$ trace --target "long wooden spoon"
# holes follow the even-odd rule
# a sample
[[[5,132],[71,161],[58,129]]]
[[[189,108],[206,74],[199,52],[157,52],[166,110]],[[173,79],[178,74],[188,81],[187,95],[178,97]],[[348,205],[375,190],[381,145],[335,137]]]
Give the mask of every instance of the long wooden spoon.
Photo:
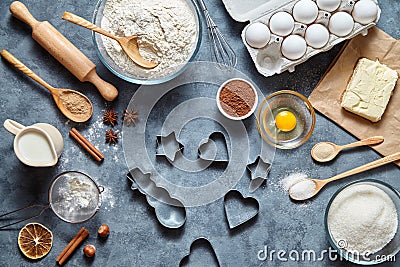
[[[50,91],[57,106],[64,115],[71,120],[75,122],[83,122],[88,120],[92,115],[93,109],[91,101],[84,95],[76,91],[69,89],[55,88],[50,85],[42,79],[10,53],[3,49],[0,53],[5,59],[26,75],[43,86]]]
[[[302,179],[294,184],[289,188],[289,193],[290,197],[294,200],[300,201],[309,199],[316,195],[325,185],[331,182],[368,170],[390,163],[395,161],[400,160],[400,152],[398,152],[385,157],[355,168],[342,173],[325,180],[314,179],[310,178]]]
[[[69,12],[64,12],[62,17],[63,19],[83,27],[106,36],[117,41],[128,56],[139,66],[147,69],[151,69],[156,67],[159,64],[145,60],[141,55],[140,56],[138,43],[137,41],[138,35],[119,37],[112,34],[97,26],[83,18]]]
[[[383,136],[372,136],[374,137],[367,138],[356,142],[341,146],[330,142],[322,142],[315,144],[311,150],[311,155],[313,159],[319,162],[327,162],[335,158],[340,151],[344,149],[349,148],[357,147],[367,145],[373,145],[381,143],[385,140]]]

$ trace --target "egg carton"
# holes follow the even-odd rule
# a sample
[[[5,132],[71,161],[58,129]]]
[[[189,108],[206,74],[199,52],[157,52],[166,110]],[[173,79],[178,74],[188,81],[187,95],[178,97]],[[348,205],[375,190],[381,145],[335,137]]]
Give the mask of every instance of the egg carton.
[[[254,0],[250,5],[247,1],[233,0],[222,0],[229,14],[236,20],[242,22],[249,21],[250,23],[243,30],[241,36],[244,43],[259,73],[267,77],[275,74],[279,74],[285,71],[293,72],[296,66],[306,61],[311,57],[319,53],[327,51],[337,44],[344,41],[352,38],[359,34],[368,35],[368,29],[374,26],[379,19],[381,11],[377,0],[372,0],[377,6],[377,10],[376,19],[371,22],[364,25],[354,21],[354,26],[350,33],[343,37],[335,35],[329,31],[329,36],[327,44],[322,47],[317,49],[307,45],[304,55],[297,59],[293,60],[289,59],[282,54],[282,44],[285,38],[292,35],[300,36],[304,38],[307,28],[314,24],[320,24],[324,26],[328,29],[330,19],[334,13],[342,11],[352,15],[353,8],[357,2],[366,0],[342,0],[338,8],[330,12],[322,10],[318,6],[318,17],[312,22],[307,24],[294,20],[294,27],[290,34],[286,36],[278,35],[270,31],[270,38],[267,44],[261,48],[255,48],[249,45],[246,40],[246,31],[251,24],[260,22],[269,27],[269,23],[272,16],[276,13],[282,11],[287,12],[293,17],[293,7],[299,2],[304,0],[291,0],[287,1],[275,0]],[[311,1],[316,2],[316,0]]]

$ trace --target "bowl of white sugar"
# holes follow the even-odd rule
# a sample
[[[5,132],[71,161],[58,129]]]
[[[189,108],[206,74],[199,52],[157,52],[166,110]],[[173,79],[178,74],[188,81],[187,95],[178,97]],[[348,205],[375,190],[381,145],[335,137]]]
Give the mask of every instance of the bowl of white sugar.
[[[115,75],[129,82],[140,84],[157,84],[165,82],[179,75],[189,61],[193,60],[197,53],[201,42],[201,23],[197,5],[191,0],[101,0],[97,3],[94,13],[93,22],[107,31],[117,36],[127,36],[138,35],[139,52],[145,60],[158,63],[154,69],[146,69],[137,65],[129,58],[116,41],[97,33],[93,33],[93,39],[96,50],[101,61]]]
[[[371,265],[381,263],[385,261],[395,261],[395,255],[400,251],[400,227],[399,223],[400,201],[400,195],[398,191],[391,186],[381,181],[368,179],[354,182],[343,187],[336,192],[328,204],[325,215],[325,227],[330,244],[338,253],[343,258],[351,262],[363,265]]]

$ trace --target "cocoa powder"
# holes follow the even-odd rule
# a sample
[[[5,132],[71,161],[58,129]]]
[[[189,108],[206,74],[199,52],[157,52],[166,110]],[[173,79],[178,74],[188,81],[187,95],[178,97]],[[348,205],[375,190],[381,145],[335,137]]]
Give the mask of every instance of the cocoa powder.
[[[222,88],[220,92],[219,99],[222,109],[229,115],[233,117],[241,117],[249,113],[254,105],[256,96],[254,91],[250,85],[246,82],[241,80],[234,80],[229,82]]]

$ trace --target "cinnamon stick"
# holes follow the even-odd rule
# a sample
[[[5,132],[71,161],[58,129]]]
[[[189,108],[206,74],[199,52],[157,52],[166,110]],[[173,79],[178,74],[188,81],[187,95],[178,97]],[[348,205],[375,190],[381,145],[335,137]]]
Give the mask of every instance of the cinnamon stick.
[[[88,230],[83,227],[82,228],[78,233],[70,242],[64,249],[57,258],[56,260],[60,266],[66,261],[81,243],[87,238],[89,234]]]
[[[100,162],[101,161],[104,159],[104,155],[95,147],[94,148],[93,144],[88,141],[79,131],[74,128],[72,128],[69,133],[71,137],[73,137],[90,155],[98,161]]]

